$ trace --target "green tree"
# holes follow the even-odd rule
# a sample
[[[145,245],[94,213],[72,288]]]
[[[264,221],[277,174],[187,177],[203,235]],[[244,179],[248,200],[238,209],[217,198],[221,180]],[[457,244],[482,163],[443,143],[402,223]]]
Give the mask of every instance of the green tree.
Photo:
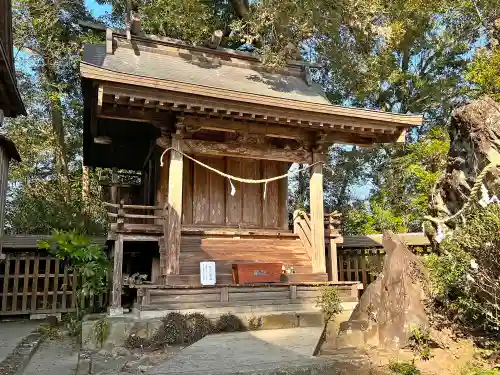
[[[22,162],[12,168],[10,175],[10,193],[7,203],[7,231],[26,233],[49,233],[54,229],[67,229],[77,228],[81,231],[94,233],[103,231],[104,220],[98,206],[92,204],[99,193],[96,175],[90,177],[91,197],[82,197],[82,168],[81,156],[83,120],[78,65],[82,44],[99,40],[96,36],[79,28],[78,19],[91,20],[91,16],[83,1],[61,2],[40,2],[29,0],[20,0],[13,3],[13,17],[14,45],[17,50],[16,65],[21,69],[18,73],[19,84],[28,112],[28,116],[9,120],[6,124],[5,131],[15,142],[22,157]]]

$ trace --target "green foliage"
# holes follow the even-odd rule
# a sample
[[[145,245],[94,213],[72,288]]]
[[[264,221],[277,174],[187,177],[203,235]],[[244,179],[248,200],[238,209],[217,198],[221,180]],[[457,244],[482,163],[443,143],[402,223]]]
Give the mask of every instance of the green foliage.
[[[240,318],[235,315],[231,313],[225,313],[218,318],[216,323],[215,328],[217,332],[237,332],[246,331],[246,327]]]
[[[498,237],[500,230],[500,208],[493,204],[485,208],[476,205],[466,217],[466,225],[461,226],[446,237],[440,245],[441,255],[431,255],[426,257],[426,265],[430,272],[432,291],[436,299],[442,303],[463,322],[475,328],[481,328],[499,333],[500,325],[500,309],[497,302],[500,295],[500,283],[498,279],[500,272],[500,243]]]
[[[79,310],[76,312],[72,313],[68,313],[63,316],[62,320],[65,326],[69,336],[74,337],[79,337],[82,331],[82,324],[83,316],[82,312]]]
[[[93,324],[91,337],[95,345],[102,349],[105,341],[106,341],[109,336],[110,330],[110,321],[106,318],[100,318],[94,325]]]
[[[54,231],[49,241],[39,241],[39,248],[48,250],[54,257],[67,262],[72,270],[77,273],[81,280],[76,290],[77,299],[81,307],[85,299],[92,298],[105,292],[107,287],[106,281],[110,267],[109,261],[105,252],[101,246],[92,243],[88,237],[73,232]]]
[[[497,46],[492,49],[482,49],[477,52],[473,61],[468,67],[465,78],[474,84],[474,89],[473,94],[478,96],[484,94],[489,95],[497,101],[500,101],[500,46]]]
[[[320,294],[317,298],[316,302],[316,306],[319,307],[323,314],[325,324],[329,322],[334,320],[337,315],[343,311],[342,305],[342,301],[338,292],[337,288],[330,286],[325,286],[321,288]]]
[[[429,360],[431,356],[431,345],[433,341],[428,330],[423,327],[410,327],[411,334],[409,338],[409,347],[423,360]]]
[[[395,375],[420,375],[421,373],[419,369],[415,366],[414,362],[401,362],[391,361],[388,366],[390,371]]]

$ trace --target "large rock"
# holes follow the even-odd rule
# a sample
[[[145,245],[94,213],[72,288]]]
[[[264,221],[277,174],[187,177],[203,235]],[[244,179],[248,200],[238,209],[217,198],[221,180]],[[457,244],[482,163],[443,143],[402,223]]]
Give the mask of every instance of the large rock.
[[[390,232],[385,232],[383,239],[383,244],[386,254],[382,273],[376,281],[368,286],[348,321],[341,324],[336,344],[337,348],[341,348],[357,346],[362,347],[367,345],[390,349],[396,349],[406,346],[411,335],[411,327],[418,327],[427,328],[429,323],[425,308],[425,289],[427,281],[423,264],[403,243],[399,236]]]

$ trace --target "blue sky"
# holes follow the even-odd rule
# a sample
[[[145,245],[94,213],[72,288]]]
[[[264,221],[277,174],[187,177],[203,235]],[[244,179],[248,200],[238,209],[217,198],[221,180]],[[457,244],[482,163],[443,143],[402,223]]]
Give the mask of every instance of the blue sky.
[[[89,9],[94,17],[99,17],[111,12],[111,6],[109,5],[102,5],[98,4],[95,0],[85,0],[85,4]]]

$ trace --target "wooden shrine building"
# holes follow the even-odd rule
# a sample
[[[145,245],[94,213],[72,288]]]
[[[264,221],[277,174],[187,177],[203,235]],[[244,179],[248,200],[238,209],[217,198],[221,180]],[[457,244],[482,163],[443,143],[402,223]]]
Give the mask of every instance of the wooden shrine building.
[[[26,111],[17,87],[17,82],[15,77],[12,30],[11,0],[0,0],[0,129],[3,123],[4,117],[16,117],[19,115],[26,115]],[[5,199],[6,201],[9,164],[12,159],[20,161],[20,156],[13,142],[0,133],[0,258],[2,254],[2,240],[4,229]]]
[[[422,123],[422,116],[394,114],[331,105],[318,86],[311,83],[308,66],[300,62],[291,62],[279,73],[269,72],[254,54],[225,49],[189,46],[167,38],[128,36],[107,29],[105,45],[85,45],[81,71],[84,100],[84,163],[90,167],[108,168],[112,170],[107,198],[111,223],[109,237],[114,243],[114,275],[112,307],[118,314],[122,306],[121,293],[124,274],[145,273],[148,281],[157,286],[192,286],[200,284],[200,262],[215,260],[217,285],[230,285],[232,281],[232,265],[236,263],[280,263],[295,270],[284,279],[289,283],[327,281],[323,196],[323,165],[329,145],[340,143],[368,146],[373,144],[403,141],[406,129]],[[286,174],[293,163],[314,164],[310,172],[310,214],[295,218],[294,231],[289,224],[287,178],[261,185],[233,182],[182,155],[184,154],[228,175],[257,180]],[[162,167],[160,161],[161,153],[171,147],[165,154]]]

